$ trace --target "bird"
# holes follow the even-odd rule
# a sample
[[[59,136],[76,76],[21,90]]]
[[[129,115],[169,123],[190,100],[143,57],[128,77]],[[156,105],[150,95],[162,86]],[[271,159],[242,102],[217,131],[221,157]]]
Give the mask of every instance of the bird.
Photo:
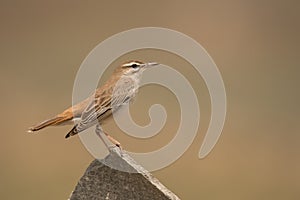
[[[29,128],[27,132],[32,133],[38,131],[46,127],[70,124],[74,125],[72,129],[64,136],[67,138],[76,135],[89,128],[96,125],[95,131],[105,145],[109,149],[108,145],[103,139],[101,134],[104,133],[109,140],[116,146],[121,147],[120,143],[101,128],[101,125],[106,121],[123,106],[129,104],[135,97],[138,91],[142,73],[148,68],[159,65],[157,62],[146,62],[146,63],[136,60],[131,60],[122,64],[115,69],[112,74],[104,84],[93,92],[91,96],[80,102],[68,108],[62,112]]]

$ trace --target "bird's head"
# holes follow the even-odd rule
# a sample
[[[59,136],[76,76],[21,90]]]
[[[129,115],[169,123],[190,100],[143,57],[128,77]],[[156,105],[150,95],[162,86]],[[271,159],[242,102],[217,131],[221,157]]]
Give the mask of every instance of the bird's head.
[[[158,63],[154,62],[142,63],[144,62],[138,61],[129,61],[125,63],[123,63],[119,68],[115,69],[123,74],[121,75],[126,75],[128,76],[140,74],[142,72],[146,69],[151,67],[154,66],[158,65]]]

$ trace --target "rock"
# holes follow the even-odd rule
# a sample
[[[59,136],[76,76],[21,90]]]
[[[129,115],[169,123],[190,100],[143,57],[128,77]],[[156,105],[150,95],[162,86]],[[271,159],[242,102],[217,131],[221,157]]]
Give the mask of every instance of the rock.
[[[94,160],[87,169],[83,176],[81,178],[71,195],[70,200],[140,200],[179,200],[179,198],[164,186],[147,171],[135,162],[129,155],[124,152],[120,152],[119,148],[112,148],[110,154],[102,160]]]

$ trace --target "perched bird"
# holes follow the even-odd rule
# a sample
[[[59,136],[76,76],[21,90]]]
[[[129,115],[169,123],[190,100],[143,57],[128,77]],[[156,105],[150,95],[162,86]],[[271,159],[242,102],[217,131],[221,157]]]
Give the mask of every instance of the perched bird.
[[[71,130],[67,134],[65,138],[75,135],[95,125],[96,125],[96,133],[108,148],[100,133],[104,133],[111,142],[120,147],[120,143],[108,134],[103,131],[100,126],[107,119],[120,108],[124,105],[128,104],[135,96],[138,90],[142,72],[147,68],[158,65],[156,62],[145,63],[138,61],[129,61],[116,68],[113,73],[103,86],[95,90],[95,91],[91,96],[79,103],[65,110],[61,113],[34,126],[29,128],[27,132],[34,132],[49,126],[53,126],[69,124],[77,122]]]

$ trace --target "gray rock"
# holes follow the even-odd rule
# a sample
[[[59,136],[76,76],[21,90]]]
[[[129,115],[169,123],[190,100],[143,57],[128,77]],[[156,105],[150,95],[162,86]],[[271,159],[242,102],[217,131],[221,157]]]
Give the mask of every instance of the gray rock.
[[[135,162],[129,155],[124,152],[120,152],[119,148],[112,148],[110,154],[102,160],[94,160],[87,169],[85,173],[81,178],[71,195],[70,200],[141,200],[179,200],[179,198],[164,186],[147,171]]]

